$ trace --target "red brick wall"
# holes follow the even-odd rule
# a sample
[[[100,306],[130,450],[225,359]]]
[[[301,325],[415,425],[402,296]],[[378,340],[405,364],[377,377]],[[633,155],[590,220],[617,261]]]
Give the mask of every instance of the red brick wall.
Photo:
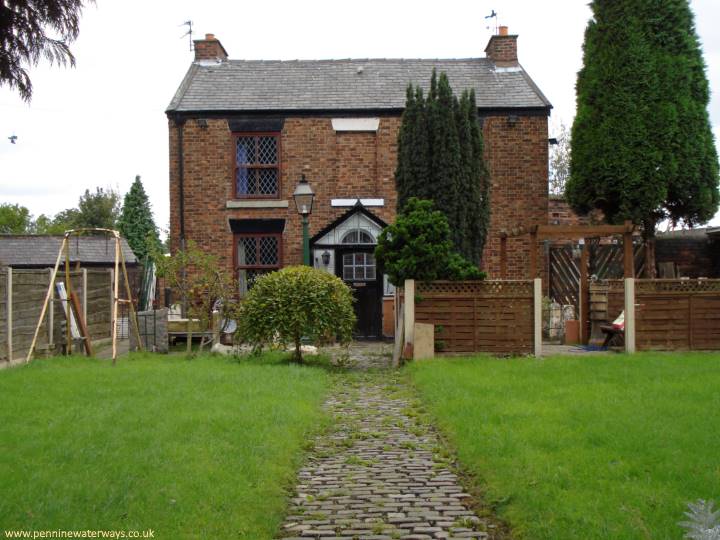
[[[499,260],[500,244],[498,233],[504,229],[547,223],[548,207],[547,178],[548,172],[547,118],[543,116],[520,116],[515,124],[511,124],[506,116],[495,116],[485,119],[483,132],[487,165],[491,175],[491,226],[483,257],[485,269],[492,278],[499,279]],[[508,279],[527,279],[529,275],[529,239],[525,236],[508,240]],[[542,267],[542,251],[538,245],[538,268]]]
[[[486,48],[486,53],[487,57],[492,59],[496,62],[505,63],[512,63],[517,62],[518,58],[517,51],[517,35],[494,35],[491,38]]]
[[[232,199],[232,141],[227,121],[223,119],[208,119],[205,129],[195,119],[184,123],[184,154],[185,236],[219,256],[228,269],[232,269],[233,239],[228,219],[285,218],[286,224],[283,240],[283,264],[301,263],[301,224],[291,197],[301,173],[305,173],[317,196],[310,222],[311,236],[348,210],[330,207],[330,198],[356,197],[385,198],[385,206],[370,209],[387,222],[394,221],[396,200],[394,184],[397,133],[400,125],[400,117],[382,117],[377,133],[349,132],[334,132],[330,118],[310,117],[290,117],[285,120],[281,141],[281,200],[289,200],[289,208],[247,209],[226,209],[226,202]],[[484,118],[484,129],[486,159],[492,178],[492,210],[490,239],[485,250],[484,265],[492,277],[499,274],[499,245],[497,234],[500,229],[547,222],[547,118],[543,116],[520,116],[513,126],[504,115]],[[179,203],[177,142],[178,128],[171,119],[169,128],[170,166],[171,248],[176,249],[179,238]],[[526,277],[528,241],[523,239],[510,242],[508,270],[511,278]]]
[[[195,60],[204,60],[227,59],[227,54],[221,43],[211,34],[206,34],[206,39],[202,40],[194,40]]]
[[[550,195],[548,202],[548,216],[550,225],[567,225],[571,226],[584,225],[591,225],[593,222],[589,216],[580,216],[574,212],[567,201],[562,196],[554,195]]]

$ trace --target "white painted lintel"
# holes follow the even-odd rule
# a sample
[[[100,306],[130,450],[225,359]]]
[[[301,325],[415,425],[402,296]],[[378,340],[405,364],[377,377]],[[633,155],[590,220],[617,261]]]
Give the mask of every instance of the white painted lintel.
[[[331,200],[331,207],[351,207],[356,205],[358,201],[364,206],[369,207],[380,207],[384,206],[384,198],[336,198]]]
[[[333,130],[339,131],[370,132],[376,132],[379,127],[379,118],[334,118],[331,119]]]

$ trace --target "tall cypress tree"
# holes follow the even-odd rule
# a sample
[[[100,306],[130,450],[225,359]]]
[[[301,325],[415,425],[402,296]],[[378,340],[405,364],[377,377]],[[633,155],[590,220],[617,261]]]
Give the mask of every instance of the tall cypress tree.
[[[406,106],[398,138],[398,160],[395,178],[398,191],[398,209],[403,208],[410,197],[417,196],[418,191],[428,184],[429,165],[428,142],[428,134],[425,115],[425,102],[422,91],[419,87],[415,90],[410,84],[407,89]]]
[[[462,251],[472,262],[479,263],[487,236],[490,218],[490,183],[489,174],[485,166],[483,158],[483,142],[481,128],[478,120],[476,100],[474,90],[464,90],[457,108],[459,138],[461,151],[463,172],[460,193],[465,195],[460,197],[462,220],[468,233],[464,236],[465,243]]]
[[[484,165],[482,135],[478,120],[474,92],[465,91],[459,101],[454,95],[446,74],[433,71],[428,96],[424,100],[421,88],[408,88],[406,106],[398,138],[398,163],[395,177],[398,194],[398,212],[402,211],[409,197],[432,200],[437,208],[445,214],[451,227],[451,237],[456,251],[475,264],[479,264],[486,237],[489,220],[489,179]]]
[[[451,238],[457,250],[464,255],[464,236],[468,233],[460,219],[461,215],[459,198],[461,194],[460,189],[462,181],[462,164],[458,131],[455,114],[456,101],[451,90],[448,79],[445,73],[441,73],[438,81],[436,98],[428,104],[428,113],[431,120],[431,127],[429,131],[432,151],[431,156],[431,176],[432,199],[436,204],[437,208],[445,213],[451,226]]]
[[[159,246],[159,236],[153,218],[149,200],[143,186],[139,174],[135,179],[130,189],[124,198],[124,202],[121,214],[118,220],[118,227],[139,260],[143,260],[148,254],[148,240]]]
[[[585,212],[599,207],[611,223],[629,219],[642,225],[643,235],[649,247],[646,269],[654,276],[654,252],[652,248],[657,223],[666,218],[691,225],[709,220],[718,209],[718,161],[707,113],[709,95],[700,48],[687,0],[596,0],[592,3],[593,17],[585,31],[584,65],[577,77],[577,113],[572,131],[571,171],[566,190],[567,198],[578,211]]]

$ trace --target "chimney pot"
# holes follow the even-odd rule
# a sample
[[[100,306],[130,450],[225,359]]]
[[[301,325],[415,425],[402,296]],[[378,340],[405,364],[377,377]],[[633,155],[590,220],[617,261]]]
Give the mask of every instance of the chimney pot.
[[[211,41],[209,40],[215,40],[215,38],[214,34],[210,33],[207,33],[205,36],[205,40]]]
[[[499,29],[499,35],[502,36],[507,36],[508,34],[508,26],[500,26]]]

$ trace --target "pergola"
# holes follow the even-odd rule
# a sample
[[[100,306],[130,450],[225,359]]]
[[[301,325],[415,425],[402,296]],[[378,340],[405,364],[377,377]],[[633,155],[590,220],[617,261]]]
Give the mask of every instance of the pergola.
[[[535,225],[527,227],[522,227],[500,231],[500,279],[507,279],[507,242],[509,238],[515,238],[529,235],[530,241],[529,278],[534,279],[538,276],[537,253],[538,242],[543,240],[564,239],[583,240],[587,238],[593,238],[622,235],[623,239],[623,258],[624,278],[634,278],[634,262],[632,237],[635,227],[631,221],[625,221],[623,225]],[[579,298],[584,299],[587,291],[589,253],[586,245],[583,241],[580,263],[580,283]],[[589,316],[588,303],[581,300],[580,305],[580,325],[581,341],[585,341],[587,337],[587,323]]]

